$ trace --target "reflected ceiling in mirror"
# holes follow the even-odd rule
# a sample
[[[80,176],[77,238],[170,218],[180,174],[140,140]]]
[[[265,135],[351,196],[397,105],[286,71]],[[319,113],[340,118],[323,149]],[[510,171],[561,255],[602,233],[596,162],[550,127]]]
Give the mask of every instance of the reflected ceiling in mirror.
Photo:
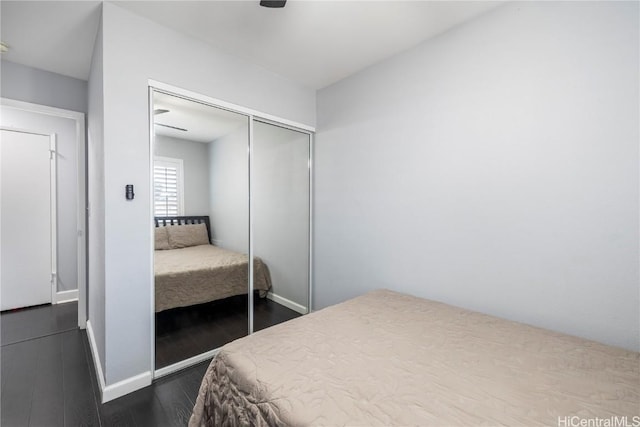
[[[154,92],[154,114],[155,134],[204,143],[209,143],[236,130],[239,126],[247,126],[247,117],[241,114],[228,111],[198,102],[158,92]]]

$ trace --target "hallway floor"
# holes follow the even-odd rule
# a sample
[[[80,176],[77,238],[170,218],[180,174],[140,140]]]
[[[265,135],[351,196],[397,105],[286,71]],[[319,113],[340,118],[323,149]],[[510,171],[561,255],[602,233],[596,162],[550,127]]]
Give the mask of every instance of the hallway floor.
[[[57,305],[47,305],[0,314],[1,342],[1,386],[0,423],[3,427],[48,426],[186,426],[202,379],[209,362],[204,362],[175,374],[157,380],[150,386],[105,404],[100,404],[97,382],[86,332],[77,328],[77,302]]]

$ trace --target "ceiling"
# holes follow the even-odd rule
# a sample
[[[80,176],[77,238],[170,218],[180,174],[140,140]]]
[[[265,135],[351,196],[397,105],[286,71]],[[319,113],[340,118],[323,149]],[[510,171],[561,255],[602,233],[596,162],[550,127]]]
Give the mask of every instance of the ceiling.
[[[237,0],[233,1],[113,1],[119,6],[208,43],[215,47],[311,88],[320,89],[392,55],[401,52],[485,12],[502,3],[491,1],[360,1],[289,0],[283,9],[260,8],[258,0]],[[82,79],[88,79],[92,50],[100,14],[99,1],[13,1],[1,0],[1,40],[11,47],[2,57],[10,61]]]
[[[9,46],[9,52],[2,54],[2,58],[17,63],[81,79],[88,80],[91,58],[100,15],[100,1],[7,1],[1,0],[0,5],[0,39]]]
[[[248,124],[247,116],[178,97],[156,92],[153,97],[154,101],[153,107],[158,114],[154,114],[155,134],[204,143],[209,143],[243,126],[246,128]],[[167,125],[181,128],[186,130],[173,129],[162,125]],[[165,112],[160,112],[156,110],[168,110]]]

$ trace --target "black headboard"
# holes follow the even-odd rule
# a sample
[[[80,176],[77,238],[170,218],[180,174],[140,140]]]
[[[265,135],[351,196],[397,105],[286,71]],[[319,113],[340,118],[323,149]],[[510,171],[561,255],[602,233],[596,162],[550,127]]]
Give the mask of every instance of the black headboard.
[[[209,240],[210,244],[212,241],[211,237],[210,221],[208,216],[175,216],[171,217],[154,217],[155,227],[164,226],[178,225],[197,224],[204,223],[206,227]]]

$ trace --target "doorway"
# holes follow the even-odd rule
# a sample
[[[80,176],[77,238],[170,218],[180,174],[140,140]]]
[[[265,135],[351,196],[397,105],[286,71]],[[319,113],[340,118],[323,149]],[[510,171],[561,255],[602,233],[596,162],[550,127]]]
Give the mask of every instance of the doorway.
[[[0,98],[1,124],[4,129],[19,130],[28,130],[28,134],[56,135],[56,147],[52,153],[47,147],[47,162],[52,156],[56,169],[51,178],[56,183],[57,191],[51,193],[51,200],[57,205],[51,212],[51,235],[55,237],[56,258],[51,260],[48,303],[54,304],[78,300],[77,326],[85,329],[87,316],[86,305],[87,298],[86,277],[86,231],[85,124],[85,117],[83,113],[3,98]],[[18,197],[22,198],[21,192],[27,193],[32,190],[31,176],[41,171],[34,168],[23,168],[27,176],[21,181],[6,182],[9,188],[18,192]],[[38,225],[32,224],[33,220],[26,220],[22,212],[22,219],[11,225],[11,232],[20,233],[25,236],[34,228],[41,226],[42,220],[38,220]],[[3,235],[10,225],[5,226],[5,198],[3,193],[2,211]],[[2,268],[9,264],[5,262],[6,253],[2,253]],[[23,209],[29,210],[28,204],[20,200]],[[3,252],[5,236],[1,236],[3,243]],[[7,191],[3,182],[3,192]],[[26,264],[29,260],[23,259]],[[5,275],[2,271],[3,281]],[[11,239],[12,245],[15,239]]]

